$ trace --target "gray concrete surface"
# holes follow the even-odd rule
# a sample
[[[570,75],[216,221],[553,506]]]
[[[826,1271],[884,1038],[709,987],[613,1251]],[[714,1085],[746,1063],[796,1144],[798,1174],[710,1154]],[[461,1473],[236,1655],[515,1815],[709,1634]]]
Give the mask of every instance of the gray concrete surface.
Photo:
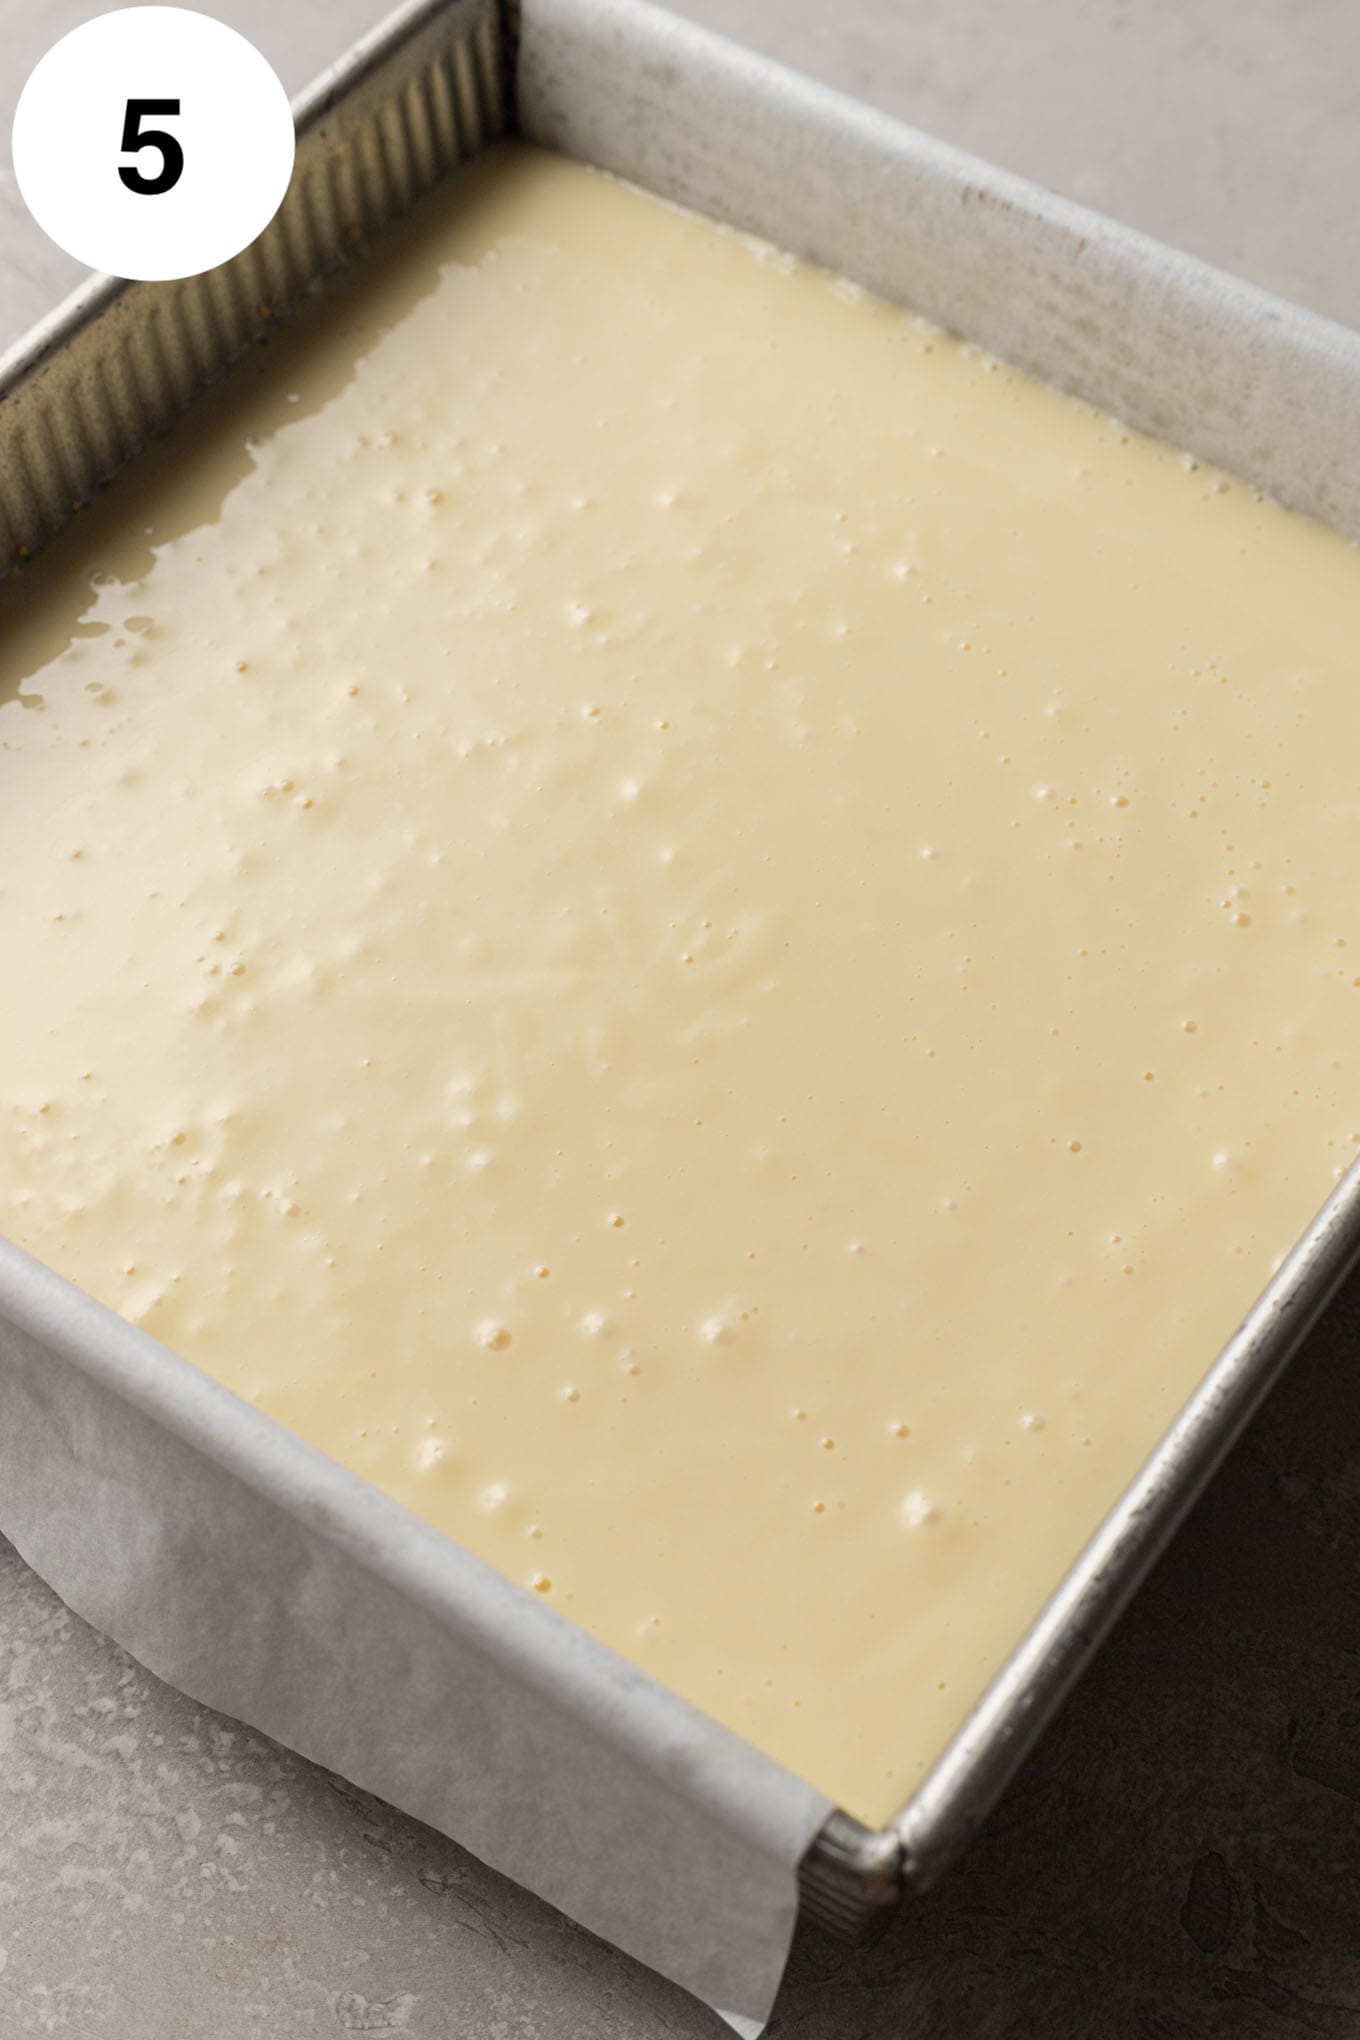
[[[1360,1282],[1325,1322],[968,1858],[871,1953],[802,1937],[770,2029],[771,2040],[1269,2040],[1285,2035],[1360,2036]],[[428,2040],[715,2040],[715,2019],[430,1832],[162,1686],[74,1617],[0,1544],[0,2036],[73,2032],[132,2040],[259,2040],[381,2032]],[[1359,324],[1360,10],[1349,0],[962,0],[686,0],[686,12],[998,160],[1332,315]],[[254,37],[293,87],[379,10],[367,0],[217,0],[216,10]],[[0,344],[48,306],[75,275],[26,218],[6,168],[0,174]],[[101,8],[74,0],[0,0],[0,112],[5,128],[23,76],[58,33]]]

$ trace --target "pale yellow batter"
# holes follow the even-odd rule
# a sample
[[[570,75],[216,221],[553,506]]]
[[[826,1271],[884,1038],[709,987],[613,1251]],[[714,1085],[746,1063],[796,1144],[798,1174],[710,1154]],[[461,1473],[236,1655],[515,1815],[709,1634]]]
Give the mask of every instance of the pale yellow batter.
[[[1360,1127],[1360,557],[1337,538],[844,286],[564,162],[517,147],[456,180],[399,248],[176,441],[149,484],[115,496],[7,591],[0,672],[0,1228],[869,1818],[886,1816],[940,1748],[1345,1165]]]

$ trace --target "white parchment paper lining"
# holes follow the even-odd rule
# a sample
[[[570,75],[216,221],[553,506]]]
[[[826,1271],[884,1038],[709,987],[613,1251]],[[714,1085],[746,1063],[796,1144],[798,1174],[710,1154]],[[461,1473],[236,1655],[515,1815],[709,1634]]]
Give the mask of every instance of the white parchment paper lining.
[[[484,1860],[704,1998],[748,2036],[760,2031],[782,1971],[796,1913],[796,1864],[828,1811],[827,1801],[446,1538],[10,1245],[0,1243],[0,1523],[24,1557],[75,1610],[193,1698],[238,1717],[457,1839]]]
[[[163,1677],[417,1816],[718,2008],[741,2033],[758,2034],[779,1983],[797,1911],[796,1866],[830,1808],[824,1797],[714,1724],[441,1535],[11,1247],[0,1244],[0,1527],[66,1601]],[[522,0],[517,95],[526,133],[834,267],[1134,423],[1227,466],[1353,536],[1360,534],[1360,339],[631,0]]]

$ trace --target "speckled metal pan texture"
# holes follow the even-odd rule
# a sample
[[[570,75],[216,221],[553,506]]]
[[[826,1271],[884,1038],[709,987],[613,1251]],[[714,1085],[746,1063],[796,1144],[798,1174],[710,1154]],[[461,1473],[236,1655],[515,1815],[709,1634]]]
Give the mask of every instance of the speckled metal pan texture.
[[[371,238],[435,182],[508,128],[512,98],[508,43],[495,0],[426,0],[403,11],[350,50],[296,102],[297,148],[293,178],[281,209],[258,240],[226,264],[184,281],[136,283],[94,276],[0,363],[0,571],[53,536],[124,463],[173,424],[212,382],[336,269],[361,255]]]
[[[963,1847],[1360,1251],[1360,1175],[1343,1181],[1176,1422],[945,1753],[892,1824],[869,1831],[411,1518],[11,1248],[0,1250],[0,1526],[71,1603],[186,1690],[263,1728],[432,1822],[721,2008],[741,2031],[757,2031],[772,1996],[798,1904],[838,1932],[865,1933]],[[229,365],[423,192],[509,128],[827,264],[1129,422],[1224,466],[1352,538],[1360,537],[1360,337],[1257,291],[633,0],[419,0],[355,47],[298,102],[298,167],[284,208],[256,245],[219,270],[178,285],[92,280],[0,365],[0,571],[48,541],[146,442],[164,432]],[[321,1700],[310,1689],[347,1648],[354,1670]]]

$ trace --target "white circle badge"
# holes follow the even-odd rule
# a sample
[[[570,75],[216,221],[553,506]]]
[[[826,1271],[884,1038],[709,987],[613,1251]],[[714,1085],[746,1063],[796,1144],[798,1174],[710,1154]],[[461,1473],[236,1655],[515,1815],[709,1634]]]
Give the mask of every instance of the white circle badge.
[[[87,22],[61,39],[37,64],[19,98],[12,133],[14,171],[20,192],[39,226],[60,247],[85,265],[138,281],[188,277],[229,259],[256,238],[276,213],[288,186],[294,155],[294,127],[286,94],[274,70],[254,46],[222,22],[183,8],[146,5],[109,13]]]

